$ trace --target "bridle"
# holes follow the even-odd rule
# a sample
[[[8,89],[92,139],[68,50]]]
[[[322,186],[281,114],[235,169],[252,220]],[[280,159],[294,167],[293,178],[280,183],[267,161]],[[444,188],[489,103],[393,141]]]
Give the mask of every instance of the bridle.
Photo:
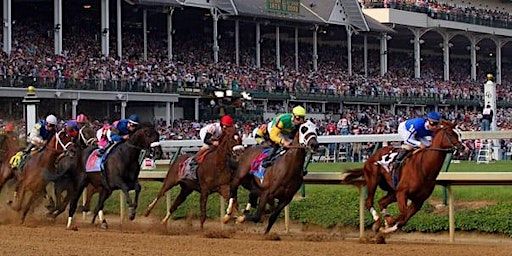
[[[64,132],[65,132],[63,128],[62,130],[58,132],[55,136],[56,136],[55,149],[55,150],[59,150],[58,149],[59,144],[63,149],[63,151],[67,151],[67,148],[75,143],[72,143],[74,142],[70,141],[65,144],[64,144],[60,138],[60,134]]]
[[[443,141],[447,138],[450,144],[450,147],[448,148],[436,148],[430,147],[425,149],[425,150],[429,150],[445,152],[455,152],[458,148],[458,146],[452,142],[452,141],[448,136],[448,130],[447,132],[448,127],[444,128],[440,128],[442,129],[438,132],[443,132],[441,141]],[[460,140],[460,136],[459,134],[459,138]]]
[[[83,129],[86,127],[82,127],[79,131],[79,139],[84,142],[86,146],[90,146],[95,142],[97,142],[97,138],[94,137],[94,136],[88,139],[87,140],[84,134],[83,133]]]

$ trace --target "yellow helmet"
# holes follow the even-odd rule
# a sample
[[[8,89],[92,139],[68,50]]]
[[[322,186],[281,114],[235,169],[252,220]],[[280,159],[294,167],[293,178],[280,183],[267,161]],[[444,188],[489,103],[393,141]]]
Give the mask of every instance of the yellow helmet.
[[[300,106],[297,106],[293,108],[292,112],[294,116],[303,117],[307,116],[306,115],[306,111],[304,107]]]

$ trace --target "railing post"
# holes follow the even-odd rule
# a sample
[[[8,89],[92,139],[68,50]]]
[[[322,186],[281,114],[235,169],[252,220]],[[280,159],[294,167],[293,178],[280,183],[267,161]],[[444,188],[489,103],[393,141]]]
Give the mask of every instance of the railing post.
[[[451,153],[450,153],[446,156],[444,164],[445,166],[445,172],[448,172],[451,162],[453,154]],[[448,196],[447,193],[447,186],[443,187],[443,204],[446,205],[447,205]]]
[[[366,187],[360,187],[358,188],[359,192],[359,238],[362,239],[364,238],[365,220],[365,202],[367,190]]]

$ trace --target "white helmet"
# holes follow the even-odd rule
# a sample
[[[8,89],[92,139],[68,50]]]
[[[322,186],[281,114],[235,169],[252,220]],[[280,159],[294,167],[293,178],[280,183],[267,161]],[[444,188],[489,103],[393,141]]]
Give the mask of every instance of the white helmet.
[[[46,117],[46,121],[48,124],[57,125],[57,120],[56,116],[52,115],[50,115]]]

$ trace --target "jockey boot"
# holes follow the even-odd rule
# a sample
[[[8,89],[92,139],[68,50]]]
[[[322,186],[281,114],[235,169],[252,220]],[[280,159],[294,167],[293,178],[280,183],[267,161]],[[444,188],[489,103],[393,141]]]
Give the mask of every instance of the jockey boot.
[[[261,165],[263,168],[267,168],[272,165],[272,161],[278,151],[279,147],[280,146],[274,146],[272,149],[272,150],[268,156],[264,159]]]
[[[399,171],[400,166],[401,166],[404,159],[407,156],[409,152],[409,151],[404,149],[402,150],[401,150],[394,160],[391,171],[393,188],[397,188],[396,187],[398,183]]]

